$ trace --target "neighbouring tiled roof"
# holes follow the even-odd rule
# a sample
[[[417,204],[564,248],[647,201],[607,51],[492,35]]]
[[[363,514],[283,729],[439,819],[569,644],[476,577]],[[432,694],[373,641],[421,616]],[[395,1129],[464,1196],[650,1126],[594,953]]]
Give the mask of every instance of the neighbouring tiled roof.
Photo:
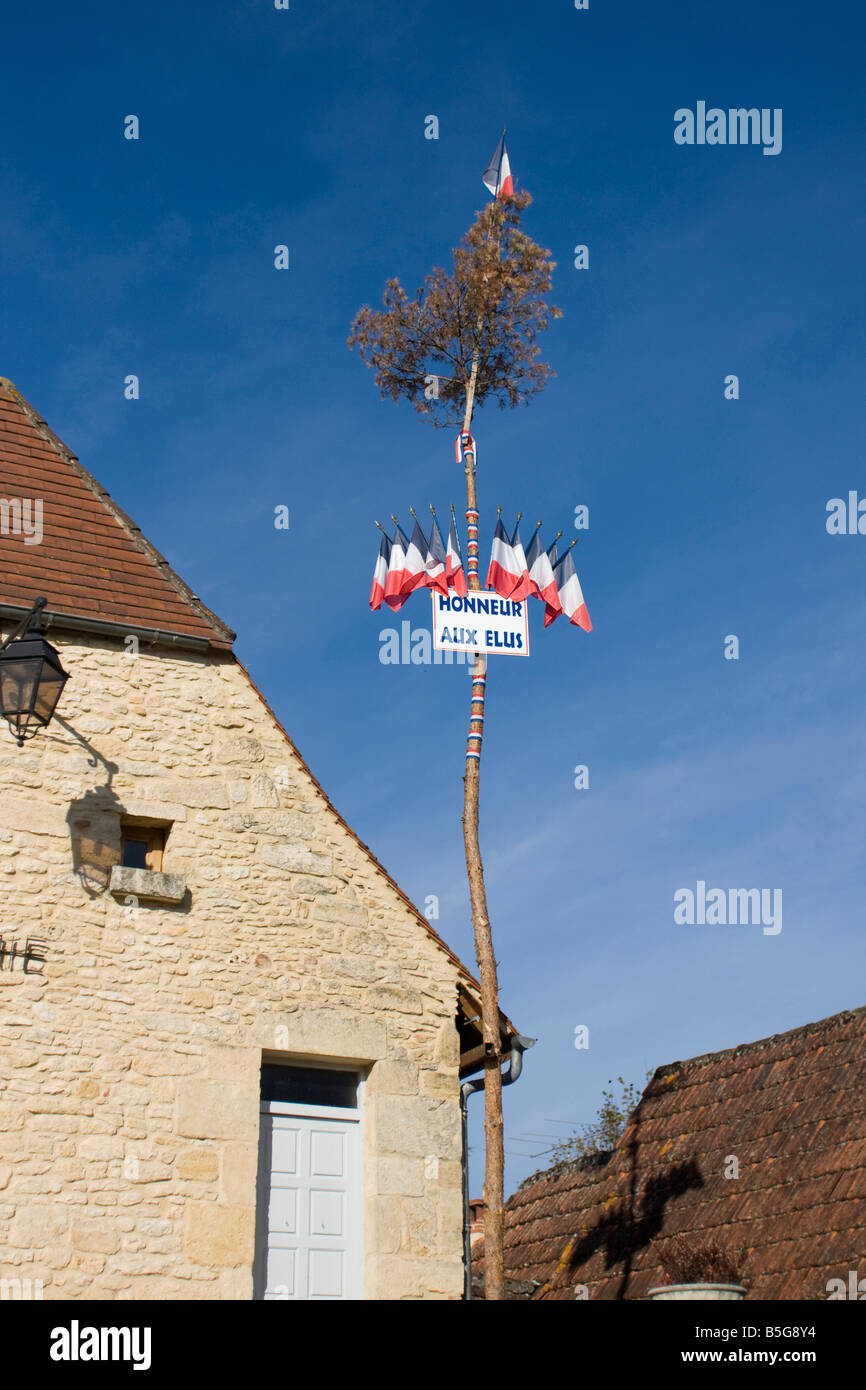
[[[105,491],[54,434],[8,379],[0,377],[0,498],[42,500],[43,538],[39,544],[26,544],[22,535],[0,534],[0,604],[29,608],[36,597],[44,593],[49,613],[178,634],[204,640],[214,647],[229,649],[236,634],[204,606]]]
[[[645,1090],[632,1123],[611,1155],[554,1168],[531,1179],[506,1204],[506,1276],[516,1291],[530,1284],[537,1299],[575,1299],[577,1286],[585,1285],[592,1299],[641,1298],[663,1279],[658,1253],[667,1239],[681,1232],[693,1243],[710,1239],[746,1253],[745,1278],[749,1299],[826,1299],[829,1278],[847,1279],[851,1269],[866,1277],[866,1007],[748,1045],[659,1068]],[[731,1157],[737,1158],[739,1177],[725,1177]]]

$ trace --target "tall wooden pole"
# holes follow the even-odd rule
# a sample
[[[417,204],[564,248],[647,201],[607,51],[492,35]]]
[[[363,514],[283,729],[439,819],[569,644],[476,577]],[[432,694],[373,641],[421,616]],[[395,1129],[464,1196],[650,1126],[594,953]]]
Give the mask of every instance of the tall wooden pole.
[[[479,841],[479,797],[480,763],[487,679],[486,656],[475,657],[472,679],[472,699],[464,781],[463,833],[476,952],[481,984],[482,1035],[485,1052],[484,1118],[485,1138],[485,1297],[489,1300],[504,1300],[503,1198],[504,1190],[504,1165],[501,1058],[497,971],[488,912]],[[478,576],[478,520],[475,455],[474,446],[463,450],[467,497],[467,583],[470,590],[479,591],[483,588]],[[478,352],[476,348],[467,390],[463,430],[470,430],[478,368]]]

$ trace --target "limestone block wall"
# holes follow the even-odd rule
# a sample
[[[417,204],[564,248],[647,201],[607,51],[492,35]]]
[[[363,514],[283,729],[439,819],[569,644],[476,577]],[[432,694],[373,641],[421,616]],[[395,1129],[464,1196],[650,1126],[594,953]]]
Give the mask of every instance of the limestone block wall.
[[[51,633],[70,678],[52,726],[19,750],[4,726],[0,733],[0,1270],[0,1277],[41,1280],[45,1298],[251,1298],[261,1062],[303,1057],[356,1062],[368,1069],[365,1108],[367,1298],[460,1297],[462,1277],[458,1046],[455,1025],[458,970],[333,813],[239,666],[231,658],[142,648],[136,657],[112,640]],[[163,868],[184,878],[188,892],[178,905],[112,896],[107,883],[119,859],[121,817],[170,822]]]

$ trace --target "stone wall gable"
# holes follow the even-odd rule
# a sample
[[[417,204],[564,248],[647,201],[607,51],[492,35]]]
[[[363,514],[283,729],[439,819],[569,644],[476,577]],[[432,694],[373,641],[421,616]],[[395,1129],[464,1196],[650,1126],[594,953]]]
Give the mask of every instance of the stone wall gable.
[[[258,982],[275,993],[303,991],[306,1006],[331,1004],[363,1014],[399,1011],[417,1020],[455,1017],[459,965],[340,817],[239,665],[231,658],[142,654],[128,672],[141,697],[134,740],[115,745],[109,719],[99,740],[107,762],[116,767],[109,788],[95,786],[75,799],[75,816],[84,811],[92,835],[104,817],[151,815],[171,820],[164,870],[187,885],[191,908],[176,913],[179,941],[185,924],[206,942],[206,956],[216,970],[214,951],[257,962],[248,987],[255,993]],[[154,919],[154,906],[142,903],[138,912]],[[90,866],[96,888],[99,869]],[[123,656],[112,657],[124,672]],[[164,704],[154,697],[162,686]]]
[[[368,1297],[458,1297],[461,1285],[461,1200],[458,995],[465,973],[335,811],[233,657],[145,648],[130,658],[115,638],[53,634],[69,679],[60,722],[21,749],[0,740],[0,856],[7,935],[47,939],[41,972],[0,971],[0,1128],[7,1172],[0,1167],[0,1276],[17,1271],[45,1282],[45,1298],[251,1297],[261,1056],[347,1062],[365,1071],[364,1132],[366,1289]],[[111,892],[123,816],[171,822],[163,869],[184,883],[184,900],[171,904]]]
[[[326,808],[330,822],[342,832],[343,842],[357,847],[368,861],[375,875],[383,880],[420,931],[440,949],[466,982],[477,992],[480,987],[462,962],[450,949],[427,920],[393,880],[369,848],[348,825],[333,805],[292,742],[288,734],[244,667],[238,662],[239,667],[254,693],[288,747],[302,778],[314,787],[322,804]]]
[[[72,733],[4,751],[10,779],[19,783],[0,806],[0,827],[26,847],[26,858],[11,862],[51,873],[54,889],[45,901],[52,932],[70,910],[121,929],[125,919],[166,932],[178,948],[202,951],[195,973],[207,968],[223,974],[222,962],[235,952],[256,963],[247,982],[254,996],[259,985],[277,998],[303,981],[307,1002],[338,1003],[364,1013],[400,1012],[438,1028],[443,1018],[456,1018],[458,983],[470,977],[337,813],[234,658],[143,651],[132,660],[107,639],[89,643],[60,643],[61,659],[74,676],[64,697],[65,718]],[[110,892],[111,869],[119,862],[121,821],[130,817],[170,823],[163,872],[184,887],[185,897],[173,906]],[[31,887],[23,877],[13,886],[26,895]]]
[[[0,603],[29,603],[33,593],[44,592],[57,624],[51,637],[77,619],[105,622],[118,635],[126,622],[141,636],[142,652],[149,651],[144,630],[184,633],[210,645],[212,657],[230,648],[234,635],[195,595],[7,378],[0,377],[0,448],[11,491],[41,496],[45,504],[45,535],[39,547],[23,547],[18,537],[0,537],[3,580]],[[137,693],[141,702],[128,723],[121,723],[126,751],[136,750],[134,799],[185,807],[203,816],[222,810],[236,813],[227,829],[239,830],[243,817],[282,809],[280,789],[264,767],[246,768],[236,777],[220,776],[220,770],[244,769],[244,733],[215,750],[223,764],[194,770],[184,764],[191,754],[206,752],[200,722],[220,701],[197,687],[192,705],[177,707],[178,728],[140,729],[148,713],[149,689],[144,683]],[[236,663],[259,708],[244,707],[256,729],[262,714],[270,721],[284,751],[274,767],[295,770],[302,783],[315,789],[326,816],[316,826],[327,841],[336,826],[340,845],[354,844],[389,891],[392,910],[436,946],[471,991],[478,992],[478,983],[339,815],[242,666]],[[284,816],[278,842],[261,851],[267,869],[299,874],[323,867],[336,850],[316,850],[284,833],[289,823]],[[113,785],[103,795],[97,786],[77,806],[77,819],[99,818],[94,830],[110,833],[117,789]],[[98,735],[105,722],[97,698],[88,717],[92,732]],[[121,683],[135,687],[130,664],[118,661]],[[180,800],[172,769],[183,766],[184,798]],[[162,767],[160,750],[169,731],[175,743]],[[151,747],[152,758],[139,757],[134,745],[140,741]],[[108,861],[117,846],[105,846]],[[147,662],[148,672],[165,670]],[[217,726],[232,729],[232,718]],[[63,699],[75,698],[72,685]],[[155,779],[142,789],[144,777]],[[302,796],[302,811],[311,809]],[[96,882],[104,878],[97,865]],[[305,823],[296,821],[299,836]]]
[[[299,975],[329,976],[323,1000],[375,1015],[401,1014],[416,1025],[431,1016],[439,1022],[456,1015],[458,963],[335,810],[279,724],[241,668],[234,668],[248,690],[251,732],[236,734],[222,740],[215,751],[216,761],[232,773],[229,796],[241,795],[236,781],[246,778],[246,800],[221,815],[226,851],[239,868],[226,904],[232,911],[244,898],[248,884],[241,861],[246,860],[257,893],[282,904],[283,922],[305,924],[306,948],[294,962]],[[312,1003],[306,986],[306,1005]]]
[[[0,453],[10,458],[18,493],[45,498],[45,543],[25,549],[16,535],[0,553],[6,584],[0,607],[19,608],[41,591],[48,595],[52,641],[70,678],[51,726],[19,750],[5,732],[0,739],[0,875],[4,911],[0,1003],[0,1275],[38,1281],[46,1298],[251,1298],[257,1215],[262,1060],[347,1065],[362,1073],[363,1193],[365,1292],[368,1298],[458,1298],[462,1287],[460,1047],[478,988],[471,975],[344,821],[229,648],[233,635],[196,597],[7,382],[0,381]],[[168,830],[161,869],[120,869],[123,823]]]

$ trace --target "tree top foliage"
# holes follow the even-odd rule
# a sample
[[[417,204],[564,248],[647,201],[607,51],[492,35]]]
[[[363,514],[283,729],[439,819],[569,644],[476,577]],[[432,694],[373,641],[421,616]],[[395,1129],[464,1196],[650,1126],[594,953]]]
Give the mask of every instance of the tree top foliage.
[[[526,191],[504,200],[495,199],[481,211],[454,251],[452,272],[436,266],[412,300],[396,278],[386,281],[381,310],[363,305],[352,323],[348,346],[357,347],[364,362],[373,369],[382,398],[409,399],[417,411],[437,426],[463,422],[467,398],[474,406],[495,398],[501,409],[527,403],[555,373],[541,360],[536,338],[561,311],[543,300],[551,287],[555,261],[520,229],[522,211],[533,201]],[[470,389],[475,364],[474,392]]]
[[[620,1089],[619,1099],[611,1088],[602,1091],[602,1101],[595,1121],[552,1146],[551,1151],[555,1163],[572,1161],[612,1151],[616,1146],[628,1126],[641,1098],[635,1083],[627,1083],[621,1076],[616,1079]],[[612,1088],[614,1084],[612,1080],[607,1085]]]

